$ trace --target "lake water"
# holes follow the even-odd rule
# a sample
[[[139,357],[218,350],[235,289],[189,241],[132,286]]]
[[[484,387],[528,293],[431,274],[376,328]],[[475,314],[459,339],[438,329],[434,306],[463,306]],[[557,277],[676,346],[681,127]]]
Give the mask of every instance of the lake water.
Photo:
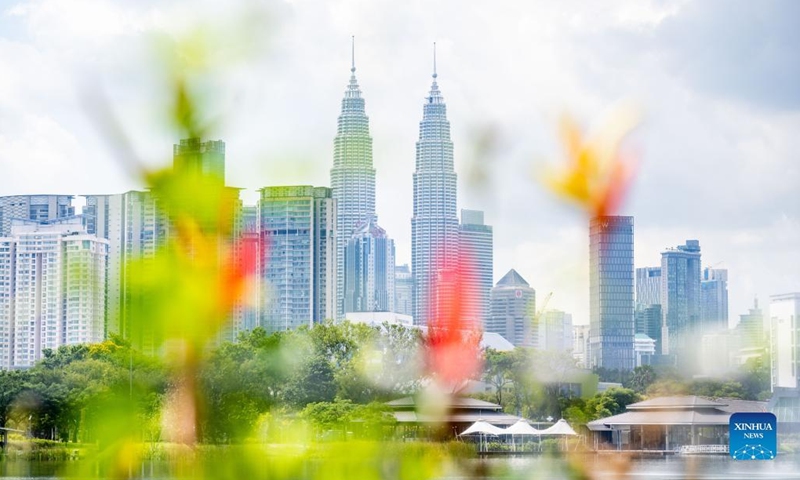
[[[738,461],[725,456],[676,456],[645,458],[632,458],[612,454],[594,455],[590,454],[566,458],[543,456],[509,456],[467,460],[460,463],[460,467],[449,472],[442,478],[448,480],[462,480],[479,478],[500,479],[565,479],[588,478],[593,480],[636,479],[756,480],[765,479],[800,479],[800,454],[783,454],[770,461]],[[60,465],[53,462],[2,461],[0,465],[0,478],[22,480],[55,478]],[[156,475],[144,477],[149,480],[169,480]]]

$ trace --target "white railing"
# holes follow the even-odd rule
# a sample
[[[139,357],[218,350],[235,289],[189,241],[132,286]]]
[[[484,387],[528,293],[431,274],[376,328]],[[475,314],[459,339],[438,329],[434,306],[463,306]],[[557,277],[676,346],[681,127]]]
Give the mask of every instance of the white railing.
[[[709,445],[683,445],[675,448],[675,453],[680,454],[725,454],[729,453],[729,445],[711,444]]]

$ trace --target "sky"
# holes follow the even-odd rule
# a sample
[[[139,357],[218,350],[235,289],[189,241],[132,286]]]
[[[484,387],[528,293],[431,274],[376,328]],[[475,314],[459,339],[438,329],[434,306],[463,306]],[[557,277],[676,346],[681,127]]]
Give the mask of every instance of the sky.
[[[542,188],[541,172],[565,159],[558,135],[558,119],[569,114],[590,132],[607,124],[621,105],[635,105],[643,121],[625,140],[625,150],[637,160],[637,175],[620,213],[635,217],[635,266],[659,266],[661,250],[699,239],[704,265],[728,269],[731,325],[758,299],[763,306],[773,294],[800,291],[800,13],[800,3],[789,1],[615,1],[603,2],[367,0],[202,1],[0,0],[0,195],[39,193],[93,194],[116,193],[145,187],[121,152],[109,120],[114,117],[139,160],[150,167],[169,165],[172,146],[182,135],[168,121],[171,69],[193,58],[176,54],[188,38],[200,39],[212,53],[207,65],[193,66],[193,86],[204,100],[201,114],[212,126],[207,137],[226,141],[227,183],[245,188],[244,200],[255,203],[258,187],[304,183],[328,187],[339,106],[350,74],[351,36],[355,36],[356,74],[365,99],[374,147],[379,222],[396,241],[398,263],[409,263],[415,147],[423,101],[431,85],[433,41],[437,44],[438,82],[447,104],[459,183],[459,208],[482,209],[495,234],[495,282],[513,267],[536,289],[539,301],[552,292],[548,307],[571,312],[575,323],[588,323],[588,218]]]

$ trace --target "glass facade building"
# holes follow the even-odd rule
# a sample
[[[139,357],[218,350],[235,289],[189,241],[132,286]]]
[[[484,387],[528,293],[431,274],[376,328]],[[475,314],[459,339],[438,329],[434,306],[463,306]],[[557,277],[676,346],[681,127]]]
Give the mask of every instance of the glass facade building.
[[[413,176],[413,192],[414,198],[412,224],[412,270],[414,277],[414,293],[413,300],[414,324],[427,325],[430,317],[438,315],[438,305],[445,305],[454,300],[449,298],[433,298],[433,283],[444,271],[458,269],[459,225],[457,213],[457,180],[454,168],[453,145],[450,135],[450,124],[447,119],[445,103],[438,86],[435,65],[430,93],[423,107],[423,117],[419,127],[419,139],[416,145],[416,164]],[[439,291],[449,291],[446,287]]]
[[[685,244],[662,252],[661,266],[662,276],[661,291],[663,323],[668,333],[668,338],[662,338],[663,353],[675,354],[679,365],[696,367],[692,354],[699,349],[701,289],[701,250],[698,240],[687,240]]]
[[[345,313],[358,312],[395,312],[395,258],[394,243],[382,228],[378,226],[374,219],[370,219],[357,228],[346,245],[345,256]]]
[[[631,370],[635,367],[634,346],[634,227],[633,216],[603,216],[592,219],[590,223],[590,352],[589,367],[600,367],[611,369]]]
[[[704,268],[702,273],[701,288],[701,320],[704,330],[718,331],[727,329],[729,320],[728,303],[728,291],[727,287],[728,273],[727,269],[722,269]]]
[[[355,76],[356,67],[352,63],[350,80],[341,103],[341,112],[338,118],[336,136],[334,140],[334,162],[330,174],[332,193],[337,205],[336,221],[337,243],[336,255],[337,267],[336,289],[337,293],[337,318],[341,318],[345,310],[345,277],[348,272],[344,265],[345,248],[355,229],[366,221],[375,217],[375,170],[373,166],[373,157],[372,140],[369,130],[369,119],[365,112],[365,102]]]
[[[474,313],[476,319],[470,319],[484,328],[490,316],[490,293],[493,286],[493,232],[492,227],[484,223],[484,212],[476,210],[470,210],[462,209],[459,230],[459,253],[464,261],[471,267],[472,273],[469,277],[464,279],[464,284],[469,291],[460,298],[467,306],[464,311]]]

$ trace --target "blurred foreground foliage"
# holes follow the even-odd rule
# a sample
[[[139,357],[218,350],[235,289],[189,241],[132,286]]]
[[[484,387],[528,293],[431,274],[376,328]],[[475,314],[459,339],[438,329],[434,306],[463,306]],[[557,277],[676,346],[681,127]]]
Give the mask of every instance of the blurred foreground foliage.
[[[265,415],[294,412],[317,428],[331,428],[351,419],[370,424],[387,421],[385,401],[415,392],[421,380],[419,368],[405,358],[419,352],[421,338],[418,331],[399,326],[372,327],[358,324],[342,323],[269,334],[261,328],[243,334],[237,343],[225,342],[211,349],[197,373],[197,383],[204,410],[199,426],[198,440],[203,443],[223,443],[240,442],[253,438]],[[168,365],[157,356],[142,355],[119,337],[113,337],[103,343],[62,347],[55,351],[46,351],[43,360],[30,370],[0,371],[0,426],[21,430],[37,438],[67,442],[87,443],[99,441],[97,422],[106,421],[103,415],[112,404],[121,402],[135,411],[138,438],[144,442],[159,442],[164,424],[161,413],[175,380]]]

